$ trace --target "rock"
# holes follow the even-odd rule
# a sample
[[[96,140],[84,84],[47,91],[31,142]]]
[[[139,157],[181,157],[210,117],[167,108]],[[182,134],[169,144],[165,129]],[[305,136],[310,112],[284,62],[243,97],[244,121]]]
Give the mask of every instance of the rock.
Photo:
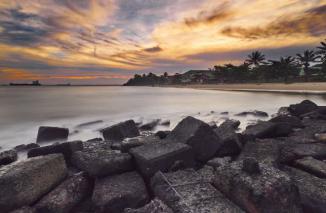
[[[86,175],[86,174],[81,172],[72,176],[66,180],[57,187],[52,191],[42,198],[35,206],[38,212],[55,213],[69,213],[71,209],[86,198],[91,191],[91,184]]]
[[[215,176],[214,172],[215,170],[215,168],[211,166],[207,165],[206,165],[200,169],[196,171],[200,176],[201,174],[202,179],[207,182],[212,184],[214,180]]]
[[[242,170],[247,173],[251,175],[257,174],[261,173],[260,172],[259,162],[256,159],[251,157],[248,157],[244,159],[243,162]]]
[[[231,156],[238,155],[240,152],[242,148],[242,143],[241,143],[239,135],[235,132],[235,130],[238,126],[241,123],[233,120],[227,120],[214,130],[214,131],[220,139],[221,141],[221,145],[216,154],[217,157]]]
[[[280,161],[283,163],[290,164],[294,161],[298,159],[310,156],[314,158],[322,160],[326,159],[326,144],[322,143],[309,143],[305,144],[297,144],[285,146],[281,151],[280,157]]]
[[[100,142],[104,140],[101,138],[92,138],[94,139],[90,139],[85,142]]]
[[[171,131],[159,131],[155,133],[155,136],[159,137],[160,139],[164,139],[169,135]]]
[[[26,206],[23,207],[10,212],[11,213],[36,213],[36,209],[32,207]]]
[[[213,167],[217,167],[222,166],[226,164],[231,162],[232,158],[231,160],[231,157],[225,157],[221,158],[216,158],[212,159],[206,163],[208,164],[206,165]]]
[[[304,127],[302,122],[298,117],[289,115],[279,115],[269,120],[270,122],[277,123],[286,123],[290,125],[291,125],[292,128],[302,128]]]
[[[254,125],[248,126],[247,126],[246,130],[242,133],[246,139],[247,140],[253,139],[256,138],[268,138],[283,137],[287,136],[292,132],[292,128],[290,124],[284,123],[275,123],[267,121],[261,121]]]
[[[0,166],[2,165],[6,165],[11,163],[17,160],[18,158],[18,156],[17,151],[13,150],[5,150],[7,151],[0,152]]]
[[[299,193],[297,188],[289,176],[285,173],[273,167],[263,164],[259,164],[260,169],[260,173],[250,174],[244,171],[243,170],[243,161],[237,161],[220,167],[216,167],[213,185],[243,209],[248,212],[253,213],[266,213],[264,212],[275,213],[302,212]]]
[[[282,140],[278,139],[257,139],[252,141],[248,141],[244,146],[238,158],[238,160],[243,160],[247,158],[255,158],[258,162],[266,164],[273,166],[278,166],[279,162],[280,155],[280,151],[286,142]]]
[[[127,209],[123,212],[126,213],[173,213],[173,211],[165,204],[160,200],[159,199],[155,199],[143,207],[138,209]]]
[[[240,121],[238,120],[228,119],[224,121],[219,127],[223,129],[228,129],[237,130],[240,124]]]
[[[14,163],[0,168],[0,210],[5,213],[23,206],[32,204],[48,192],[65,178],[67,174],[67,168],[63,156],[60,154],[54,154],[52,155],[37,157]]]
[[[114,147],[122,152],[129,152],[130,149],[136,147],[147,144],[152,143],[156,143],[161,141],[159,138],[154,135],[150,135],[148,136],[141,136],[134,138],[127,138],[125,139],[120,143],[119,144],[115,143],[112,145],[112,149]]]
[[[144,181],[138,173],[134,172],[130,172],[119,175],[111,176],[95,180],[95,184],[93,193],[92,200],[96,207],[98,212],[120,213],[126,208],[138,208],[146,204],[149,198]]]
[[[37,138],[37,143],[49,141],[62,140],[67,140],[68,138],[69,133],[69,129],[65,128],[56,127],[42,126],[40,127],[39,128]]]
[[[213,129],[217,128],[217,125],[215,121],[211,121],[207,124]]]
[[[60,153],[64,155],[66,162],[70,163],[70,159],[73,153],[75,152],[83,149],[83,145],[82,141],[74,141],[70,142],[66,142],[59,144],[57,144],[46,146],[30,149],[27,154],[28,158],[33,157],[45,155]]]
[[[161,119],[156,119],[152,121],[144,124],[140,125],[139,129],[143,131],[150,131],[152,130],[159,124],[160,120]]]
[[[103,120],[94,120],[96,121],[85,122],[87,123],[82,123],[76,126],[78,128],[79,128],[92,125],[96,124],[103,123]]]
[[[169,140],[182,143],[185,143],[189,145],[193,148],[196,159],[200,161],[206,161],[212,158],[215,154],[222,144],[222,142],[209,125],[199,120],[192,117],[188,116],[179,123],[172,131],[167,138]]]
[[[314,136],[317,141],[320,142],[326,142],[326,133],[319,133],[321,134],[317,133],[314,135]]]
[[[291,115],[291,113],[289,111],[289,107],[280,107],[277,113],[275,114],[280,115]]]
[[[160,122],[159,125],[164,126],[170,126],[170,120],[164,120]]]
[[[326,181],[325,179],[321,179],[305,172],[294,168],[288,167],[286,167],[286,171],[291,177],[298,188],[300,193],[301,201],[304,211],[305,212],[310,213],[308,212],[319,213],[323,213],[325,212],[326,204]]]
[[[28,143],[30,144],[26,144],[25,149],[26,150],[30,150],[31,149],[40,147],[40,145],[35,143]]]
[[[269,116],[268,113],[261,111],[256,110],[252,111],[245,111],[234,115],[237,116],[245,116],[250,115],[258,117],[267,117]]]
[[[14,150],[18,152],[21,151],[22,151],[26,149],[26,145],[24,144],[20,144],[22,145],[18,145],[14,147]]]
[[[90,140],[83,143],[83,150],[87,151],[89,150],[91,151],[95,149],[98,149],[111,150],[111,148],[113,144],[111,141],[95,140]]]
[[[165,203],[175,212],[182,212],[189,213],[193,212],[200,213],[212,213],[221,212],[238,213],[243,212],[240,208],[235,205],[226,198],[200,175],[193,170],[182,170],[177,172],[169,173],[165,173],[159,172],[155,174],[151,181],[151,187],[153,191],[155,196],[162,200]]]
[[[139,136],[139,131],[134,121],[132,120],[129,120],[122,122],[109,127],[102,130],[102,133],[105,140],[120,141],[121,141],[125,138],[129,138]]]
[[[134,157],[136,161],[137,165],[141,172],[143,176],[149,178],[153,175],[158,171],[168,171],[171,167],[176,161],[182,161],[185,166],[190,167],[194,166],[194,159],[193,152],[191,147],[187,145],[182,143],[161,142],[159,143],[154,143],[148,144],[138,147],[131,149],[130,152]]]
[[[222,115],[228,115],[230,113],[226,111],[224,112],[219,113]]]
[[[300,103],[296,104],[294,104],[290,105],[288,109],[291,114],[295,116],[299,116],[313,111],[318,109],[318,106],[313,102],[309,100],[305,100]]]
[[[303,170],[307,172],[320,178],[326,178],[326,163],[322,161],[314,159],[315,158],[310,157],[307,157],[297,160],[294,162],[294,166]]]
[[[132,161],[131,155],[127,153],[116,153],[112,150],[98,149],[94,149],[92,150],[88,150],[78,151],[73,154],[71,160],[72,165],[81,170],[86,172],[90,175],[96,177],[100,177],[117,174],[133,170],[134,169],[134,165]]]

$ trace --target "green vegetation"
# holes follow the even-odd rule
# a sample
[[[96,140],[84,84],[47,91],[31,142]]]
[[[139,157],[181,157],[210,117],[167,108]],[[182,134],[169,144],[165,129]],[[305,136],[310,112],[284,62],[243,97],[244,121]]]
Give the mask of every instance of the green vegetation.
[[[301,82],[326,81],[326,39],[325,42],[321,42],[316,51],[314,50],[306,50],[302,53],[297,54],[295,57],[291,56],[282,57],[278,60],[267,60],[263,52],[255,51],[248,55],[248,56],[244,63],[239,65],[228,64],[222,65],[216,65],[212,68],[208,70],[191,70],[183,74],[176,73],[175,75],[170,76],[166,73],[160,76],[158,76],[152,73],[140,75],[136,74],[133,78],[128,81],[125,85],[150,85],[179,84],[202,83],[248,83],[281,82],[287,83],[296,82]]]

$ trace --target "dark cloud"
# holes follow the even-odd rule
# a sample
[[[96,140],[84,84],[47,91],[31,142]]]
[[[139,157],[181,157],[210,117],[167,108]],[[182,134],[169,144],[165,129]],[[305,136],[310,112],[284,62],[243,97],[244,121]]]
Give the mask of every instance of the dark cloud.
[[[191,26],[197,25],[203,23],[213,23],[224,20],[228,18],[232,15],[232,12],[230,11],[230,7],[229,3],[225,2],[224,3],[212,10],[207,11],[207,10],[200,11],[197,15],[196,17],[188,18],[185,19],[184,22],[186,25]]]
[[[154,47],[142,49],[146,52],[153,53],[162,51],[163,49],[159,46],[156,46]]]
[[[278,18],[270,23],[263,27],[258,27],[246,28],[238,26],[236,27],[227,27],[222,30],[222,34],[232,37],[242,38],[249,39],[255,39],[266,38],[274,36],[287,36],[297,34],[307,34],[311,36],[321,36],[326,34],[326,5],[318,7],[306,11],[305,13],[298,15],[286,16]]]

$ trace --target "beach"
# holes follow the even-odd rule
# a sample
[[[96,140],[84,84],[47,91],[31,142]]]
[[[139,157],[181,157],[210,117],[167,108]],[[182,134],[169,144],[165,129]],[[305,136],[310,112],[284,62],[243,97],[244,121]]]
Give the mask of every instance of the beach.
[[[280,92],[295,93],[322,94],[326,94],[326,82],[306,82],[304,83],[292,83],[288,84],[282,83],[254,83],[232,84],[197,84],[175,85],[168,85],[167,87],[185,88],[189,88],[207,90],[211,90],[234,91],[246,91],[269,92]]]

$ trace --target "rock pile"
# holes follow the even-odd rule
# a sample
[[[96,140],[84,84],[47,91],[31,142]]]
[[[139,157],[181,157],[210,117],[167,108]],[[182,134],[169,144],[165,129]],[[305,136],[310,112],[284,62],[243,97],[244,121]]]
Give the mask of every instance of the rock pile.
[[[214,213],[218,212],[227,213],[308,213],[312,212],[321,213],[326,211],[326,111],[324,107],[307,100],[300,103],[281,108],[277,116],[247,127],[242,133],[238,132],[239,121],[227,120],[219,126],[211,126],[204,122],[192,117],[185,117],[172,131],[161,132],[147,136],[140,134],[142,130],[151,130],[160,120],[137,126],[134,121],[130,120],[102,129],[103,139],[98,138],[82,142],[78,141],[66,142],[70,130],[56,127],[40,127],[37,143],[55,140],[60,142],[46,146],[19,146],[12,150],[2,151],[0,155],[0,212],[29,213],[92,213]],[[27,151],[28,160],[17,161],[18,151]],[[248,114],[257,113],[262,116],[265,114],[256,110]]]

